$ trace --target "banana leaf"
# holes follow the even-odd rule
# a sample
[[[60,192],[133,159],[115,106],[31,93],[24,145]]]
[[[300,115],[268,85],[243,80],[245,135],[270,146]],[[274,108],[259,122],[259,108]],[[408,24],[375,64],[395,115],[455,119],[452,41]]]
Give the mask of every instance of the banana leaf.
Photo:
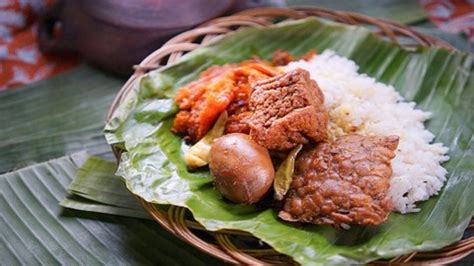
[[[103,73],[93,68],[85,65],[58,76],[13,90],[0,93],[0,173],[23,167],[32,164],[63,156],[69,153],[85,150],[92,154],[104,155],[110,152],[110,148],[105,141],[102,132],[106,112],[115,95],[120,88],[123,80]]]
[[[85,153],[78,153],[29,167],[0,176],[0,261],[2,265],[157,265],[217,265],[217,261],[174,237],[154,222],[146,220],[65,210],[59,206],[58,202],[67,195],[67,187],[78,169],[89,156]]]
[[[101,158],[96,156],[90,156],[87,160],[78,170],[73,182],[69,185],[68,190],[71,194],[74,194],[90,200],[105,204],[134,209],[143,209],[142,205],[136,200],[130,200],[132,194],[125,187],[123,180],[111,174],[116,170],[116,163]]]
[[[146,212],[144,208],[138,209],[134,209],[101,203],[76,195],[69,195],[64,199],[60,202],[60,206],[66,208],[75,210],[91,212],[107,214],[117,215],[136,218],[147,219],[152,220],[151,216]],[[138,201],[131,196],[127,195],[126,198],[128,199]],[[120,202],[123,203],[123,201]]]
[[[73,195],[68,196],[60,202],[61,206],[66,208],[85,211],[118,215],[147,219],[152,219],[149,215],[133,195],[128,191],[122,178],[118,177],[113,174],[116,168],[116,163],[112,161],[106,160],[96,156],[90,156],[87,160],[78,170],[73,180],[68,187],[68,191]]]
[[[114,114],[114,118],[105,128],[106,138],[111,143],[125,147],[127,151],[122,156],[117,174],[124,177],[130,190],[150,202],[183,206],[191,211],[195,219],[209,230],[232,229],[247,231],[270,245],[278,251],[293,257],[297,262],[308,265],[364,263],[381,258],[388,258],[416,251],[438,249],[460,239],[474,212],[474,148],[472,144],[474,117],[473,107],[474,95],[473,55],[434,47],[406,50],[395,44],[384,40],[362,27],[343,25],[311,18],[264,28],[241,30],[186,55],[176,64],[151,72],[144,77]],[[392,213],[386,223],[375,227],[362,227],[354,226],[349,230],[339,230],[326,226],[305,225],[300,227],[280,221],[272,209],[260,210],[253,207],[234,204],[225,201],[214,188],[208,171],[188,172],[181,153],[183,140],[170,132],[172,117],[158,115],[175,109],[171,102],[177,88],[197,78],[199,73],[211,65],[240,61],[255,55],[268,59],[277,48],[285,49],[296,55],[300,55],[312,49],[322,51],[328,48],[355,61],[360,67],[359,71],[395,87],[407,100],[417,102],[419,108],[432,112],[433,117],[425,126],[436,135],[435,141],[444,143],[449,149],[450,160],[443,165],[449,172],[445,187],[440,193],[429,200],[418,204],[421,212],[404,215]],[[157,113],[152,119],[142,119],[144,110],[148,113]],[[167,103],[154,110],[145,107],[156,105]]]

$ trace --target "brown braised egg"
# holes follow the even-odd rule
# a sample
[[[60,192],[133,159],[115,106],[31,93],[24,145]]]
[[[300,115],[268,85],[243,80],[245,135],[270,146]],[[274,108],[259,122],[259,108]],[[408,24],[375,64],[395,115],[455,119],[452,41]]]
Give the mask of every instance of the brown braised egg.
[[[275,173],[270,156],[267,150],[255,142],[247,135],[239,133],[232,133],[221,137],[215,140],[211,147],[209,161],[209,165],[217,190],[226,198],[237,203],[251,204],[259,201],[265,196],[272,186]]]

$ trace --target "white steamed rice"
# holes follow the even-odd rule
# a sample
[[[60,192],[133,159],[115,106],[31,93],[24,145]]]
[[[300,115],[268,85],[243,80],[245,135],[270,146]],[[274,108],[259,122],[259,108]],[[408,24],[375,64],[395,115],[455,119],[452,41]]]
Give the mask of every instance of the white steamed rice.
[[[430,118],[430,113],[415,109],[415,102],[405,102],[403,98],[392,86],[385,85],[366,75],[358,73],[358,66],[352,61],[338,55],[330,49],[308,61],[299,61],[290,63],[286,68],[290,70],[298,67],[307,70],[310,74],[312,79],[316,80],[324,94],[326,106],[329,111],[330,121],[329,130],[331,138],[353,132],[365,135],[398,135],[400,140],[396,155],[392,162],[393,174],[391,178],[389,194],[397,211],[403,213],[419,211],[414,202],[425,200],[434,195],[442,188],[447,172],[440,164],[448,159],[447,153],[448,149],[440,143],[429,144],[434,138],[433,134],[425,129],[423,122]]]

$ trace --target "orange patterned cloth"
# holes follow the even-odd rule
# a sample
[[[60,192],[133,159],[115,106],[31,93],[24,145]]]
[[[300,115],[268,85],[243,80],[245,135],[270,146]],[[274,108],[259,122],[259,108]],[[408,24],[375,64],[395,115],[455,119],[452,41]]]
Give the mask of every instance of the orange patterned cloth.
[[[74,58],[65,59],[41,54],[38,47],[35,20],[39,12],[53,2],[46,0],[2,0],[0,3],[0,91],[46,78],[73,67],[77,66],[78,60]]]
[[[453,33],[458,33],[462,32],[466,34],[470,41],[474,41],[474,0],[421,0],[420,2],[429,15],[429,19],[438,26],[441,30]]]

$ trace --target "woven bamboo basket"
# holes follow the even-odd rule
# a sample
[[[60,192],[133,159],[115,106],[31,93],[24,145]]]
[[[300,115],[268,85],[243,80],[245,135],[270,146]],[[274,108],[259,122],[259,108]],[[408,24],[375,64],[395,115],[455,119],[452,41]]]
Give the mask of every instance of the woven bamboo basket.
[[[243,27],[263,27],[271,25],[276,18],[288,20],[293,20],[313,16],[335,21],[346,24],[367,26],[376,34],[384,38],[401,45],[408,49],[417,46],[436,46],[453,49],[448,43],[430,36],[421,34],[403,25],[393,22],[348,12],[343,12],[318,8],[301,7],[303,8],[262,8],[247,10],[231,16],[214,19],[195,28],[180,34],[171,39],[160,48],[148,56],[138,65],[134,67],[135,71],[119,92],[113,102],[107,116],[107,120],[111,119],[113,112],[131,90],[140,77],[150,71],[174,62],[186,53],[204,45],[221,36]],[[168,231],[206,253],[218,258],[227,263],[260,265],[265,264],[296,264],[291,258],[279,253],[245,232],[226,230],[215,232],[206,231],[201,225],[194,221],[185,208],[172,206],[165,210],[143,200],[139,198],[144,207],[157,222]],[[388,260],[382,260],[371,262],[375,264],[384,264],[414,262],[418,264],[448,264],[459,260],[474,252],[474,235],[445,248],[432,252],[416,252]],[[112,148],[118,159],[121,152],[116,146]],[[467,229],[471,231],[474,227],[474,220],[473,219]]]

